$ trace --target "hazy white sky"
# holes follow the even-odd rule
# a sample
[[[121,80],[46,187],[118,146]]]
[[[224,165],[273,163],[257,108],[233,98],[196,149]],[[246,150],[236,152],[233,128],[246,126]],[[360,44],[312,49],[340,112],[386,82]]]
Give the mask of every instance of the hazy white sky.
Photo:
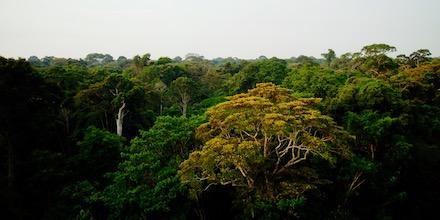
[[[151,53],[154,58],[161,56],[183,56],[188,53],[192,52],[201,54],[208,58],[234,56],[241,58],[255,58],[261,55],[285,58],[302,54],[318,56],[328,48],[333,48],[338,54],[351,51],[358,51],[365,45],[373,43],[386,43],[397,47],[399,53],[409,53],[420,48],[429,48],[434,56],[440,56],[440,0],[243,0],[9,0],[0,0],[0,55],[8,57],[52,56],[80,58],[91,52],[108,53],[115,57],[122,55],[130,57],[136,54]]]

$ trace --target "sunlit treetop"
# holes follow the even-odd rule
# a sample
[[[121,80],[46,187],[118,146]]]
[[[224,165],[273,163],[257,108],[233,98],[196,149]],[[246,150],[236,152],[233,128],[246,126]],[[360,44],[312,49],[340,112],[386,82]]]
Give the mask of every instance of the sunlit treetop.
[[[277,86],[271,83],[262,83],[245,93],[229,97],[229,101],[220,104],[209,109],[207,113],[209,121],[198,128],[197,135],[205,143],[202,149],[191,153],[189,159],[181,164],[181,173],[183,181],[190,184],[196,191],[203,190],[202,186],[208,187],[214,184],[244,186],[249,189],[256,189],[271,197],[277,197],[268,185],[276,185],[280,183],[276,177],[293,175],[293,171],[306,162],[309,158],[314,156],[335,163],[336,155],[349,156],[348,142],[352,137],[334,122],[331,117],[324,115],[313,107],[321,99],[311,98],[297,98],[291,95],[291,91]],[[260,182],[260,176],[265,176],[266,182]],[[291,178],[285,181],[295,181]]]

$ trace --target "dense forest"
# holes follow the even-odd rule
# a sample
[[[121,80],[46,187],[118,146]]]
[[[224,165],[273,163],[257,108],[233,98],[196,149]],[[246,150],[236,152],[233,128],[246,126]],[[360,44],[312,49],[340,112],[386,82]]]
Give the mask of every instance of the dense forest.
[[[152,59],[149,53],[131,58],[121,56],[115,59],[109,54],[91,53],[83,59],[32,56],[27,59],[0,58],[0,203],[2,219],[424,219],[437,213],[440,198],[440,58],[434,58],[428,49],[421,49],[406,55],[391,56],[397,49],[384,43],[364,46],[361,51],[337,55],[331,48],[319,58],[302,56],[285,59],[261,57],[251,60],[232,58],[206,59],[196,53],[183,57]]]

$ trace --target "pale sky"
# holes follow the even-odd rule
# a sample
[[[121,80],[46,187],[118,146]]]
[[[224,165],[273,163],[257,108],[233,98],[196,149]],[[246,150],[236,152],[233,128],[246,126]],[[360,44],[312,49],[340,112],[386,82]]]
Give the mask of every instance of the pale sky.
[[[50,56],[80,58],[91,52],[108,53],[115,58],[121,55],[131,57],[137,54],[151,53],[154,59],[161,56],[183,56],[188,53],[199,53],[208,58],[223,57],[255,58],[261,55],[286,58],[303,54],[318,57],[330,47],[339,55],[345,52],[358,51],[365,45],[373,43],[386,43],[397,47],[397,54],[403,53],[407,54],[421,48],[427,48],[436,56],[440,56],[440,0],[243,0],[0,0],[0,56],[11,57]]]

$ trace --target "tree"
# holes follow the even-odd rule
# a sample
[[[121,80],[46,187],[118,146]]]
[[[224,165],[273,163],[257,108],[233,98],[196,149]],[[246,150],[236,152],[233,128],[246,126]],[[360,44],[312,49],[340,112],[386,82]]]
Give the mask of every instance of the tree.
[[[236,59],[238,60],[228,61],[224,63],[221,63],[219,67],[219,71],[225,74],[229,74],[234,75],[240,71],[245,65],[247,61]]]
[[[319,66],[304,66],[298,69],[293,69],[285,78],[283,82],[283,86],[296,92],[306,96],[310,96],[322,98],[334,97],[337,93],[340,86],[344,85],[345,81],[347,77],[346,73],[336,72],[330,69],[326,69]]]
[[[86,62],[89,66],[104,65],[114,61],[112,56],[108,54],[92,53],[90,54],[88,54],[85,59]]]
[[[115,171],[119,162],[121,161],[121,152],[123,148],[124,138],[104,130],[102,130],[92,126],[87,128],[84,133],[84,137],[78,142],[76,154],[67,160],[68,166],[73,168],[72,183],[63,186],[61,194],[64,198],[68,198],[68,201],[74,204],[68,211],[73,215],[77,214],[82,211],[86,210],[92,213],[94,211],[92,207],[97,200],[93,196],[98,189],[102,189],[106,184],[105,174]],[[64,200],[66,204],[68,202]]]
[[[116,61],[117,64],[122,68],[123,68],[129,63],[128,59],[124,56],[119,56]]]
[[[410,58],[404,54],[400,54],[396,56],[396,61],[400,66],[404,66],[404,67],[410,64]]]
[[[48,66],[53,64],[53,61],[55,57],[51,56],[47,56],[41,59],[42,66]]]
[[[336,111],[346,111],[359,112],[366,109],[374,109],[381,112],[393,112],[394,110],[399,108],[401,99],[401,94],[394,88],[384,80],[374,78],[358,77],[352,77],[347,80],[345,85],[340,88],[330,108],[337,109]]]
[[[192,59],[187,59],[179,65],[184,71],[184,76],[188,77],[195,81],[199,81],[202,76],[209,72],[209,70],[213,68],[213,67],[212,63],[207,60],[203,59],[194,59],[190,58]]]
[[[336,55],[334,50],[330,49],[329,48],[327,53],[322,53],[321,55],[323,56],[326,61],[326,62],[329,67],[331,63],[335,58],[336,60]]]
[[[116,168],[116,164],[114,162],[120,161],[120,155],[124,141],[122,137],[113,133],[91,126],[85,130],[83,139],[78,142],[78,152],[71,160],[77,168],[76,171],[81,172],[77,176],[91,181],[98,179],[102,179],[106,173],[112,171]]]
[[[242,92],[246,91],[251,88],[255,87],[256,83],[271,82],[277,84],[281,84],[287,73],[287,65],[286,61],[274,57],[270,59],[260,59],[255,62],[248,63],[240,72],[236,74],[231,78],[230,87],[237,92]]]
[[[368,45],[362,48],[361,52],[363,56],[358,58],[361,64],[360,66],[362,71],[368,72],[372,72],[374,76],[379,77],[385,77],[387,73],[394,73],[397,69],[398,65],[394,60],[387,56],[387,53],[394,52],[396,51],[396,47],[385,44],[371,44],[373,45]]]
[[[200,82],[204,89],[205,87],[207,95],[211,96],[211,94],[217,94],[221,92],[223,88],[226,76],[220,72],[213,69],[210,70],[210,71],[201,77]]]
[[[268,203],[289,202],[295,203],[296,199],[301,199],[305,192],[315,187],[318,181],[316,174],[307,162],[310,158],[321,159],[335,163],[336,155],[349,156],[348,141],[352,138],[328,116],[323,115],[312,107],[320,100],[315,98],[299,99],[292,96],[289,90],[278,87],[271,83],[263,83],[245,93],[229,97],[229,101],[220,104],[209,109],[207,113],[209,121],[198,128],[197,135],[204,143],[202,149],[192,152],[187,160],[180,165],[181,180],[191,187],[194,196],[216,185],[225,185],[236,187],[247,202],[252,203],[252,199],[259,198]]]
[[[167,88],[166,84],[159,80],[154,84],[154,90],[159,96],[159,114],[162,115],[163,109],[163,97],[167,90]]]
[[[170,88],[173,95],[178,99],[181,111],[183,117],[186,119],[188,106],[190,102],[195,94],[196,90],[196,86],[194,81],[191,79],[187,77],[179,77],[171,83],[171,87]]]
[[[147,131],[141,131],[140,136],[133,139],[127,151],[122,154],[123,160],[118,166],[118,170],[108,175],[111,181],[110,185],[100,192],[98,198],[102,198],[103,202],[110,210],[111,216],[116,218],[121,217],[125,218],[128,216],[140,218],[165,219],[172,217],[176,217],[185,213],[185,188],[180,182],[177,172],[179,163],[186,157],[191,149],[189,147],[194,145],[194,131],[196,127],[200,125],[201,118],[188,118],[164,116],[157,118],[154,126]]]
[[[52,84],[45,82],[41,76],[23,59],[16,60],[0,57],[0,97],[3,103],[0,106],[0,152],[7,151],[2,162],[5,162],[2,167],[8,168],[3,173],[7,174],[5,181],[8,187],[14,187],[17,176],[16,167],[19,162],[42,144],[47,147],[52,145],[54,140],[52,135],[57,136],[55,123],[58,112],[58,107],[61,95],[59,90]]]
[[[153,82],[158,79],[159,80],[163,82],[166,86],[170,86],[171,82],[173,81],[184,74],[184,68],[183,70],[180,66],[170,63],[163,63],[158,61],[152,65],[149,66],[145,68],[144,69],[138,78],[140,78],[143,82],[147,84]]]
[[[406,118],[412,123],[407,126],[411,127],[411,134],[417,134],[424,137],[425,140],[438,136],[433,134],[440,132],[440,113],[440,93],[438,92],[440,88],[440,63],[438,59],[437,62],[425,63],[413,68],[409,68],[402,71],[398,74],[390,78],[390,84],[397,88],[402,97],[407,100],[405,104],[405,113],[407,114]],[[404,114],[402,110],[398,111]]]
[[[262,55],[258,57],[257,60],[267,60],[268,58],[266,56]]]
[[[132,60],[134,71],[135,75],[139,75],[145,67],[149,65],[151,60],[150,59],[151,56],[148,52],[141,57],[138,55],[134,56]]]
[[[287,73],[287,64],[285,60],[279,59],[275,57],[274,57],[267,60],[263,60],[259,65],[259,71],[257,74],[257,82],[272,82],[275,84],[281,84],[282,81],[285,77]]]
[[[353,61],[353,57],[354,58],[352,53],[346,53],[342,54],[338,57],[333,60],[331,67],[335,69],[348,69],[352,68]]]
[[[166,64],[174,62],[173,61],[171,58],[167,57],[161,57],[154,63],[160,65]]]
[[[185,61],[202,61],[204,58],[205,57],[201,55],[196,53],[189,53],[185,55]]]
[[[364,46],[361,51],[365,56],[369,57],[371,56],[384,55],[391,52],[395,52],[396,50],[397,49],[393,46],[392,46],[385,44],[373,44],[365,46]]]
[[[422,63],[430,60],[429,55],[430,57],[431,53],[428,49],[420,49],[415,52],[412,53],[409,57],[409,59],[416,65],[414,66],[418,66]]]
[[[119,74],[112,74],[102,81],[91,85],[86,89],[79,92],[75,97],[77,105],[84,110],[88,111],[88,114],[95,114],[100,121],[103,128],[110,128],[108,115],[114,115],[115,117],[116,133],[122,137],[124,123],[124,119],[128,113],[127,108],[130,104],[133,108],[136,104],[143,105],[142,97],[145,95],[143,89],[137,86],[129,79]],[[136,103],[128,103],[133,99],[137,99]]]
[[[27,61],[31,64],[31,65],[40,67],[41,65],[41,60],[36,56],[30,56]]]
[[[143,66],[148,66],[150,63],[151,59],[151,55],[148,53],[147,53],[143,55],[141,59],[141,62]]]
[[[7,59],[0,56],[0,98],[3,102],[0,106],[0,159],[0,198],[3,216],[13,219],[28,218],[33,218],[36,210],[42,210],[47,208],[46,203],[49,197],[56,195],[54,191],[45,189],[50,187],[57,188],[61,185],[50,176],[55,169],[46,170],[45,180],[36,181],[35,176],[42,171],[41,167],[34,166],[37,159],[36,151],[61,151],[66,144],[59,139],[62,134],[63,128],[56,123],[59,113],[59,106],[62,94],[57,86],[47,81],[27,62],[23,59]],[[44,162],[50,164],[49,159]],[[48,185],[41,185],[42,181]]]

